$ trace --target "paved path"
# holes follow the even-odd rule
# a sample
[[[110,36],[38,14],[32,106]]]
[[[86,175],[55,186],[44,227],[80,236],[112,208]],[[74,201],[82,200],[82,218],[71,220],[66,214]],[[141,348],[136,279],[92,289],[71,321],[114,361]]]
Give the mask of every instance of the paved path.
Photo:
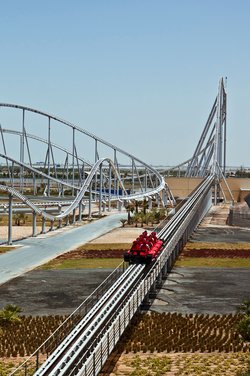
[[[59,255],[77,247],[98,237],[112,230],[121,226],[120,219],[128,217],[125,212],[107,216],[101,219],[83,226],[70,229],[64,229],[67,231],[55,231],[52,236],[39,236],[35,238],[28,238],[17,242],[22,245],[22,247],[0,255],[0,285],[36,267],[45,263]]]

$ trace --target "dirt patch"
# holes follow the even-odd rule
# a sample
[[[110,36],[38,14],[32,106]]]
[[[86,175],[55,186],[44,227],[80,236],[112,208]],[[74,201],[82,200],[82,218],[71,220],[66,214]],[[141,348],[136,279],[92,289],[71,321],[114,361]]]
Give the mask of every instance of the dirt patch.
[[[144,230],[144,228],[128,227],[123,227],[125,228],[121,228],[115,229],[104,235],[90,242],[88,243],[90,244],[103,243],[132,243]],[[151,231],[152,230],[153,232],[153,229],[149,230]]]

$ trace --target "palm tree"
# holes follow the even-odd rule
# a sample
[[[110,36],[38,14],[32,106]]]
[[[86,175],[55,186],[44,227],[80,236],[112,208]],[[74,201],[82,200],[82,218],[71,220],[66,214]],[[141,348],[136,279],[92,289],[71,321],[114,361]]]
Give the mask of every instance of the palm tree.
[[[26,221],[28,217],[24,214],[26,213],[18,213],[13,216],[13,217],[15,221],[15,225],[20,226],[21,224],[25,224],[25,219]]]
[[[0,324],[1,326],[5,326],[11,323],[16,323],[21,321],[21,319],[19,316],[19,315],[22,311],[23,310],[19,307],[13,304],[8,304],[1,310],[0,311]]]
[[[143,227],[143,225],[145,222],[145,215],[142,211],[140,214],[140,217],[141,227]]]
[[[144,199],[142,204],[143,212],[144,216],[146,213],[147,208],[148,210],[148,203],[146,199]]]
[[[126,205],[126,209],[128,214],[128,219],[127,221],[130,226],[131,222],[131,211],[133,214],[135,207],[134,203],[131,202]]]
[[[140,221],[140,217],[141,217],[139,213],[135,213],[133,216],[133,220],[135,224],[135,227],[138,227],[138,222]]]
[[[146,214],[146,215],[148,223],[152,223],[151,224],[153,227],[154,219],[155,219],[154,215],[155,214],[151,211]]]
[[[125,225],[127,221],[126,219],[121,219],[120,222],[122,223],[122,227],[125,227]]]

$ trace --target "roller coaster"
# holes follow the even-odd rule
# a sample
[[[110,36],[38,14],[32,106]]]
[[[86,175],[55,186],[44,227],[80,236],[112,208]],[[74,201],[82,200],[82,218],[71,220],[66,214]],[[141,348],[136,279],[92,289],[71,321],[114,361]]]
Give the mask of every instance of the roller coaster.
[[[223,79],[221,79],[217,96],[193,157],[175,168],[185,166],[186,176],[199,176],[203,178],[198,187],[194,190],[172,218],[162,222],[156,230],[157,236],[162,241],[161,249],[153,263],[122,263],[70,317],[50,337],[26,362],[15,370],[11,375],[20,374],[26,375],[30,360],[35,359],[36,369],[33,375],[40,376],[51,375],[64,376],[74,375],[83,376],[98,375],[102,367],[137,310],[150,304],[150,300],[167,277],[179,253],[196,227],[212,205],[212,200],[216,205],[222,191],[221,182],[224,176],[226,157],[226,95]],[[13,195],[23,204],[27,205],[33,212],[52,222],[56,220],[60,221],[78,209],[80,214],[83,206],[88,204],[89,211],[93,202],[98,203],[101,213],[103,202],[107,202],[108,210],[110,210],[111,201],[122,203],[136,200],[157,198],[163,205],[174,203],[174,198],[163,177],[158,171],[131,155],[74,125],[47,114],[21,106],[0,104],[0,108],[16,110],[22,115],[21,130],[15,131],[1,127],[3,152],[0,157],[5,161],[10,186],[1,186],[1,190],[7,191],[9,195],[8,213],[11,217],[12,199]],[[32,181],[33,196],[37,193],[39,183],[51,200],[52,190],[56,204],[69,190],[73,199],[63,212],[56,215],[47,214],[41,203],[36,204],[25,195],[25,178],[27,174]],[[40,116],[47,121],[47,138],[43,139],[39,136],[32,135],[26,131],[26,118],[29,113]],[[65,125],[71,134],[71,148],[64,146],[59,147],[52,139],[52,122],[60,127]],[[45,146],[45,156],[43,168],[34,167],[31,156],[31,139]],[[94,144],[94,159],[92,163],[81,156],[82,136],[89,138]],[[7,135],[18,136],[20,143],[20,158],[7,154]],[[64,163],[59,175],[55,154],[59,151],[65,158]],[[100,158],[100,151],[102,147],[113,155]],[[19,191],[16,185],[16,172],[18,176]],[[47,354],[47,360],[43,361],[44,354]],[[73,326],[69,325],[70,320],[74,322]]]
[[[74,218],[77,209],[80,220],[84,209],[88,208],[88,216],[91,217],[93,204],[98,205],[99,216],[104,209],[111,210],[112,201],[119,207],[133,200],[156,199],[160,203],[173,205],[175,201],[173,196],[164,179],[157,170],[132,155],[77,126],[52,115],[30,108],[14,104],[0,103],[0,139],[1,151],[0,155],[2,176],[0,187],[0,192],[7,193],[9,198],[8,202],[2,201],[0,208],[3,212],[8,210],[9,222],[8,244],[12,244],[12,235],[11,226],[13,209],[22,205],[33,212],[33,236],[36,236],[36,215],[41,216],[43,233],[46,221],[50,221],[52,229],[56,220],[59,228],[64,218],[68,224],[68,219],[71,214]],[[51,206],[60,207],[60,212],[51,214],[46,211],[48,198]],[[62,140],[60,146],[56,143],[58,139]],[[37,164],[37,153],[41,160]],[[106,153],[102,158],[101,154]],[[94,154],[92,151],[94,144]]]

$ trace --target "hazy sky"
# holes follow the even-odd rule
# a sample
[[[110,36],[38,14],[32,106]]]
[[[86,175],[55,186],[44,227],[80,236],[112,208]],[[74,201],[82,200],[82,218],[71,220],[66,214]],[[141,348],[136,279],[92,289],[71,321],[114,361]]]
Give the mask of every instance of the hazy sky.
[[[0,33],[1,37],[0,52],[0,101],[24,105],[54,114],[78,125],[133,154],[151,164],[175,165],[191,157],[217,94],[219,78],[227,76],[228,107],[228,144],[227,164],[235,166],[250,166],[250,123],[249,119],[250,99],[250,0],[244,0],[104,0],[14,0],[10,1],[0,0]]]

